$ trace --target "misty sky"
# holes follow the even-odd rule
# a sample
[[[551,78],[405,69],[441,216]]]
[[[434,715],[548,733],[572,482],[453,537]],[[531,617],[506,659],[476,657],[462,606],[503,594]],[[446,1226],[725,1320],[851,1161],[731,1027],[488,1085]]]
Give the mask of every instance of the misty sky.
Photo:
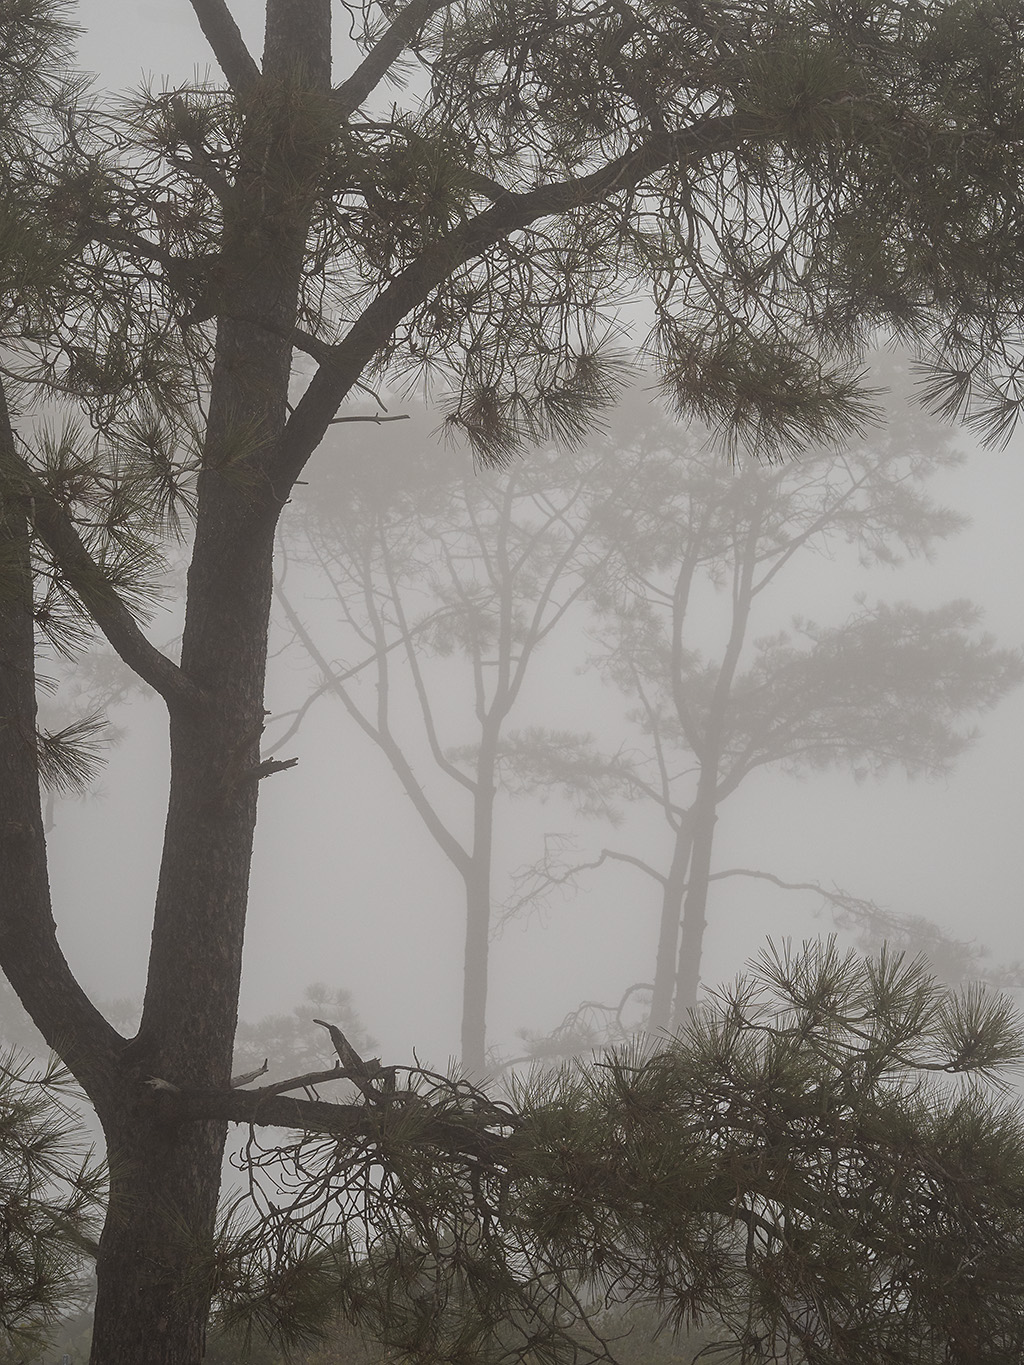
[[[287,751],[300,757],[299,767],[263,783],[242,1008],[247,1017],[290,1008],[314,979],[347,988],[386,1060],[404,1061],[414,1045],[423,1059],[442,1063],[458,1046],[463,908],[459,884],[413,816],[381,757],[329,699],[319,703]],[[752,778],[720,814],[716,864],[769,867],[780,875],[842,885],[895,910],[930,916],[951,933],[987,944],[995,962],[1024,957],[1024,841],[1021,837],[1021,757],[1024,752],[1024,690],[981,719],[981,739],[947,782],[910,782],[900,776],[858,784],[844,774],[814,775],[800,783],[768,771]],[[61,939],[85,986],[104,998],[141,993],[165,795],[165,726],[159,705],[145,700],[113,718],[125,731],[92,798],[57,806],[52,875]],[[865,575],[846,554],[832,563],[814,560],[791,574],[783,611],[841,621],[857,592],[924,605],[967,596],[985,607],[985,625],[1008,647],[1024,643],[1020,518],[1024,500],[1024,436],[1002,451],[972,451],[965,465],[929,485],[936,498],[970,515],[972,527],[941,547],[935,561]],[[495,947],[489,1042],[512,1051],[518,1027],[549,1028],[584,997],[613,1001],[630,982],[649,978],[657,919],[647,888],[626,872],[617,872],[572,904],[555,902],[543,919],[509,927]],[[112,88],[151,79],[187,80],[210,62],[186,0],[90,0],[80,6],[82,62]],[[703,976],[706,983],[734,975],[766,933],[801,937],[830,927],[813,916],[814,897],[798,902],[734,887],[714,900]],[[529,705],[560,723],[594,729],[613,748],[616,707],[568,649],[536,681]],[[553,802],[544,807],[516,806],[501,856],[513,863],[533,855],[530,841],[574,817]],[[310,679],[304,665],[285,656],[274,664],[271,702],[277,710],[301,703]],[[398,423],[378,433],[382,450],[409,437]],[[244,27],[261,9],[253,0],[233,7]]]

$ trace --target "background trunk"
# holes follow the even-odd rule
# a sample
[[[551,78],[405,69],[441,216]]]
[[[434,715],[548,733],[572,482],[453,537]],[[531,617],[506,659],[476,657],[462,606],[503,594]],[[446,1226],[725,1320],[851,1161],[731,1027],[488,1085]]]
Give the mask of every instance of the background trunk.
[[[467,912],[464,961],[463,1006],[461,1033],[461,1062],[466,1073],[479,1080],[486,1075],[486,1009],[488,988],[491,906],[491,887],[497,734],[486,734],[482,743],[478,761],[474,799],[474,840],[466,884]]]
[[[732,690],[744,645],[754,592],[753,580],[761,531],[761,513],[766,495],[760,491],[742,547],[733,567],[732,616],[729,639],[715,685],[700,751],[700,773],[695,801],[691,809],[693,843],[678,960],[672,1026],[676,1031],[683,1026],[688,1013],[697,1005],[714,832],[721,793],[719,784],[730,721]]]
[[[688,820],[677,831],[670,870],[663,883],[662,904],[654,983],[647,1031],[652,1034],[664,1032],[670,1027],[673,995],[676,984],[676,962],[683,902],[692,847],[692,831]]]
[[[467,911],[464,960],[463,1008],[461,1031],[461,1062],[465,1073],[479,1080],[486,1074],[486,1011],[489,961],[490,895],[489,864],[474,861],[469,878],[466,884],[466,907]]]
[[[707,900],[715,824],[717,820],[717,806],[713,781],[702,782],[692,811],[693,817],[693,846],[686,896],[684,901],[678,961],[676,973],[672,1028],[678,1031],[685,1023],[688,1012],[696,1006],[700,981],[700,968],[706,924]],[[717,776],[717,763],[713,770]]]

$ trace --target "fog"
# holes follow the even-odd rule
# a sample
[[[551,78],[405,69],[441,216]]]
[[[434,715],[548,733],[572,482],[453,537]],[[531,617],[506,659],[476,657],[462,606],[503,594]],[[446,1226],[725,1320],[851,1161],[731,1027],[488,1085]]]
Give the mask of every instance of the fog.
[[[332,696],[322,697],[278,755],[300,762],[263,782],[243,987],[243,1015],[250,1019],[292,1009],[312,981],[346,989],[385,1060],[442,1063],[459,1054],[466,891],[381,753]],[[798,779],[772,767],[759,768],[721,808],[715,830],[714,867],[768,869],[784,880],[844,889],[897,915],[927,917],[949,936],[985,947],[995,969],[1024,957],[1019,889],[1024,881],[1024,842],[1020,837],[1020,756],[1024,742],[1024,691],[1017,688],[982,715],[966,711],[957,727],[978,729],[977,741],[940,777],[910,779],[899,769],[858,781],[848,769],[808,772]],[[61,941],[83,984],[101,1001],[142,995],[166,790],[166,726],[160,704],[138,692],[109,715],[121,733],[91,794],[54,803],[51,876]],[[1024,504],[1024,440],[993,452],[956,433],[965,461],[927,480],[928,496],[968,517],[969,526],[897,567],[859,564],[857,547],[837,538],[790,563],[746,646],[802,616],[839,626],[857,610],[857,595],[926,609],[967,597],[984,610],[983,627],[1006,649],[1022,643],[1020,507]],[[558,896],[492,935],[486,1042],[498,1060],[522,1053],[521,1030],[547,1033],[584,1000],[615,1005],[629,986],[652,981],[660,910],[652,881],[621,862],[581,877],[575,895]],[[640,743],[627,714],[637,703],[615,690],[594,663],[596,622],[582,597],[537,656],[510,724],[587,732],[607,754]],[[536,790],[516,800],[498,795],[492,897],[499,908],[514,873],[540,856],[546,834],[573,834],[581,862],[614,844],[651,860],[664,853],[665,820],[636,800],[621,798],[622,828],[581,815],[558,791]],[[92,2],[81,7],[83,61],[111,88],[147,79],[189,80],[204,48],[186,5]],[[734,880],[712,887],[700,974],[705,990],[735,975],[767,937],[800,939],[834,931],[817,895]],[[352,448],[399,469],[410,449],[472,474],[470,454],[446,452],[436,429],[441,415],[395,396],[392,412],[412,411],[409,422],[352,428],[319,455],[282,534],[294,559],[302,561],[305,518],[320,506]],[[351,665],[359,656],[326,581],[302,562],[290,569],[286,587],[306,626],[330,660]],[[319,674],[279,612],[268,692],[270,744],[318,684]],[[444,658],[422,650],[422,675],[442,701],[438,725],[442,749],[473,743],[473,681],[457,651]],[[415,771],[451,828],[465,829],[466,803],[439,778],[418,724],[407,662],[396,652],[392,665],[395,696],[409,709],[397,718]],[[729,591],[703,582],[695,595],[696,632],[709,643],[728,631]],[[642,378],[612,430],[622,432],[658,410],[656,397]],[[174,603],[149,626],[160,644],[175,636]],[[680,470],[705,438],[679,430]],[[741,481],[750,458],[740,452],[732,477]],[[259,8],[238,6],[243,25]],[[479,472],[496,486],[508,475]],[[372,702],[373,680],[357,684]]]
[[[268,689],[268,752],[300,762],[263,782],[241,1008],[248,1019],[291,1009],[314,980],[350,990],[359,1017],[386,1057],[443,1063],[459,1054],[465,891],[458,874],[430,836],[384,756],[329,694],[315,702],[283,748],[275,743],[322,677],[279,612]],[[858,781],[849,771],[812,771],[797,779],[771,766],[755,771],[719,810],[713,867],[767,869],[783,880],[843,889],[897,915],[927,917],[946,935],[985,947],[994,969],[1024,956],[1017,892],[1021,879],[1017,777],[1024,694],[1013,690],[983,716],[966,711],[957,728],[978,728],[978,738],[944,776],[910,779],[900,770]],[[110,715],[122,732],[93,795],[56,803],[52,836],[54,888],[62,941],[84,982],[101,1000],[142,995],[165,794],[165,728],[159,704],[141,696]],[[923,609],[968,596],[984,609],[983,627],[1005,647],[1018,643],[1020,548],[1011,517],[1024,481],[1019,451],[980,451],[958,436],[966,461],[925,481],[929,497],[970,517],[969,526],[935,545],[931,556],[890,567],[860,565],[857,546],[839,542],[793,557],[751,629],[749,644],[800,616],[840,625],[865,601],[907,602]],[[629,866],[608,864],[492,935],[486,1039],[494,1061],[522,1054],[521,1030],[547,1033],[584,1000],[614,1005],[630,985],[652,981],[659,915],[657,887]],[[288,597],[326,656],[343,668],[363,658],[321,569],[301,561],[310,512],[333,525],[346,458],[384,470],[437,465],[496,490],[548,454],[531,452],[511,471],[474,471],[468,453],[447,451],[435,430],[439,415],[407,403],[410,422],[352,428],[320,454],[282,532],[289,551]],[[590,733],[605,753],[639,743],[627,713],[636,706],[596,668],[596,618],[581,600],[538,652],[509,724]],[[497,921],[514,873],[540,856],[546,834],[573,835],[580,862],[611,846],[657,861],[665,852],[665,820],[637,800],[619,799],[623,827],[582,816],[559,792],[540,789],[520,798],[497,797],[493,893]],[[836,929],[819,896],[749,881],[728,881],[711,888],[700,981],[711,989],[736,974],[767,937],[800,940]],[[406,661],[393,652],[389,678],[398,706],[393,722],[419,780],[450,829],[465,836],[468,806],[433,762],[422,734]],[[474,742],[472,682],[464,656],[441,656],[417,648],[424,682],[436,699],[439,744],[445,749]],[[710,652],[728,626],[730,593],[702,583],[693,628]],[[658,413],[655,395],[641,385],[614,430],[630,430]],[[703,440],[678,428],[680,478],[696,458],[708,460]],[[738,485],[759,466],[715,451],[711,462]],[[163,641],[175,633],[170,615],[150,628]],[[374,680],[369,671],[355,685],[373,705]],[[847,944],[861,941],[849,924],[839,934]],[[643,1016],[641,997],[627,1023]],[[811,459],[791,463],[794,476]]]

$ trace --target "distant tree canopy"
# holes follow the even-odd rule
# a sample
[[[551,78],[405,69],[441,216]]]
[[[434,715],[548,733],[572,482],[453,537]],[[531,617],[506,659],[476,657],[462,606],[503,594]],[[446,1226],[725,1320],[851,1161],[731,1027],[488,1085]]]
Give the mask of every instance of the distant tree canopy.
[[[267,0],[263,58],[250,53],[224,0],[191,0],[220,77],[117,101],[94,100],[68,71],[71,31],[53,0],[5,0],[0,22],[0,964],[48,1044],[58,1050],[96,1109],[110,1153],[109,1206],[97,1256],[96,1365],[179,1365],[200,1359],[217,1272],[216,1213],[227,1121],[359,1132],[357,1146],[327,1152],[394,1200],[389,1269],[367,1292],[394,1298],[408,1349],[456,1360],[476,1349],[456,1312],[488,1278],[471,1250],[450,1295],[444,1235],[466,1250],[469,1224],[441,1229],[402,1184],[408,1170],[441,1196],[474,1187],[472,1168],[441,1179],[454,1138],[484,1164],[483,1236],[510,1180],[525,1220],[522,1254],[539,1272],[500,1319],[516,1332],[548,1282],[547,1250],[584,1277],[621,1253],[674,1277],[685,1304],[710,1303],[690,1232],[723,1271],[772,1247],[752,1336],[820,1334],[862,1342],[886,1332],[901,1350],[977,1360],[992,1341],[1013,1355],[1019,1315],[1002,1258],[1015,1247],[1013,1215],[974,1167],[936,1191],[930,1173],[948,1160],[949,1132],[978,1130],[970,1105],[926,1132],[936,1143],[864,1182],[875,1197],[850,1215],[850,1182],[823,1158],[813,1195],[827,1216],[807,1262],[798,1187],[777,1221],[774,1168],[748,1168],[769,1209],[734,1202],[746,1168],[682,1167],[701,1216],[668,1226],[651,1194],[663,1173],[629,1156],[611,1213],[594,1201],[608,1158],[571,1125],[584,1086],[511,1135],[476,1094],[433,1080],[410,1166],[396,1159],[390,1088],[346,1042],[337,1055],[363,1096],[355,1111],[230,1086],[259,782],[283,768],[260,754],[277,520],[330,424],[374,414],[338,410],[379,383],[438,379],[448,426],[497,463],[534,439],[577,440],[616,395],[623,367],[622,305],[643,298],[653,325],[645,343],[677,408],[767,453],[847,434],[870,416],[859,356],[879,331],[907,340],[925,368],[924,400],[999,440],[1019,410],[1024,184],[1020,2],[891,0],[875,4],[534,0],[384,0],[345,7],[352,43],[332,71],[331,0]],[[95,629],[168,707],[170,787],[142,1019],[133,1037],[112,1026],[78,982],[59,944],[50,893],[39,772],[79,770],[93,731],[46,743],[36,721],[47,647],[73,654]],[[168,536],[191,535],[180,655],[156,648],[138,622],[160,581]],[[648,1067],[639,1096],[623,1081],[666,1153],[686,1124],[658,1089],[677,1075],[669,1061]],[[436,1297],[401,1301],[405,1235],[434,1256]],[[888,1218],[900,1244],[850,1261],[862,1220]],[[367,1224],[356,1220],[324,1255],[355,1264]],[[993,1192],[982,1243],[969,1216],[973,1188]],[[894,1132],[931,1114],[894,1102],[884,1112]],[[881,1149],[840,1116],[857,1164]],[[54,398],[76,411],[63,425],[39,420]],[[382,91],[411,64],[418,77],[394,100]],[[929,1213],[938,1232],[917,1257],[915,1233]],[[739,1218],[755,1245],[715,1239]],[[834,1313],[829,1265],[848,1277]],[[413,1130],[422,1106],[414,1099],[398,1106]],[[951,1265],[947,1251],[967,1244],[975,1259]],[[824,1088],[796,1080],[797,1105]],[[706,1069],[692,1099],[710,1094]]]

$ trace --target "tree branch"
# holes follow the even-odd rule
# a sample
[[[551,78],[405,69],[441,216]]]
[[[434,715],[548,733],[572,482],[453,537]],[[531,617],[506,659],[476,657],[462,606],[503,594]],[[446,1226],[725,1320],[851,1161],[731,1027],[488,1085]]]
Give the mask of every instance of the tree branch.
[[[408,1142],[414,1133],[417,1145],[436,1145],[446,1152],[505,1165],[513,1159],[513,1147],[506,1135],[493,1129],[511,1126],[492,1110],[484,1113],[460,1112],[456,1118],[449,1110],[444,1116],[431,1113],[429,1104],[412,1092],[399,1090],[374,1105],[300,1099],[273,1092],[273,1086],[265,1090],[199,1089],[154,1092],[153,1100],[172,1121],[220,1120],[258,1127],[280,1127],[356,1139],[386,1140],[389,1130],[401,1128]],[[410,1123],[410,1111],[416,1110],[415,1128]]]
[[[330,690],[342,703],[350,715],[365,733],[384,753],[429,832],[447,857],[463,876],[467,875],[470,855],[444,824],[416,779],[411,766],[386,727],[370,722],[349,695],[314,642],[290,603],[279,590],[279,597],[290,624],[311,658],[319,669]]]
[[[383,423],[409,419],[410,413],[380,416],[379,414],[359,415],[353,415],[333,418],[330,425],[358,422],[367,422],[379,425]]]
[[[334,105],[341,119],[346,120],[368,97],[384,77],[395,61],[433,15],[447,6],[450,0],[413,0],[398,15],[353,73],[333,91]]]
[[[382,534],[380,538],[380,547],[392,603],[406,658],[411,674],[425,732],[432,757],[438,769],[455,782],[471,793],[475,793],[477,784],[446,758],[438,736],[434,718],[434,709],[419,663],[418,653],[413,646],[415,631],[408,623],[399,585],[394,570],[386,535]]]
[[[50,1047],[59,1053],[93,1099],[110,1084],[124,1040],[91,1003],[76,980],[58,942],[52,908],[41,803],[35,719],[37,706],[28,509],[10,497],[0,516],[0,556],[5,568],[4,592],[0,596],[0,966]],[[0,384],[0,464],[8,468],[18,460],[5,394]]]
[[[13,453],[8,457],[15,478],[22,483],[27,514],[35,531],[47,547],[91,617],[126,665],[163,697],[168,704],[184,703],[194,707],[203,701],[205,695],[180,669],[147,639],[114,587],[109,583],[81,540],[70,516],[20,454]]]
[[[201,28],[229,84],[236,95],[245,95],[260,78],[260,68],[247,49],[239,29],[224,0],[190,0]]]
[[[521,895],[509,897],[503,905],[498,927],[502,928],[512,919],[533,904],[541,902],[557,888],[570,887],[575,889],[577,876],[586,871],[599,869],[610,860],[633,866],[649,875],[664,888],[668,882],[668,878],[637,856],[605,848],[595,860],[575,864],[557,863],[555,853],[513,875],[513,882],[516,887],[528,887]]]
[[[354,677],[377,661],[378,656],[375,652],[359,663],[351,666],[340,672],[332,671],[324,676],[321,683],[297,709],[270,717],[267,722],[268,727],[276,721],[294,717],[291,726],[269,747],[269,757],[286,743],[297,733],[307,712],[319,698]],[[413,635],[425,629],[439,617],[448,613],[446,608],[442,608],[418,622],[413,628]],[[282,580],[275,586],[287,613],[294,610],[285,597]],[[403,647],[404,637],[400,636],[384,647],[384,651],[389,652]]]
[[[742,877],[766,881],[781,889],[815,893],[835,909],[866,916],[882,916],[885,912],[874,902],[868,899],[854,896],[839,889],[831,891],[816,882],[788,882],[769,872],[745,868],[730,868],[710,874],[708,878],[709,882],[734,877]]]
[[[685,130],[658,134],[589,175],[539,186],[524,193],[510,193],[501,201],[430,244],[370,303],[314,375],[288,422],[270,477],[283,488],[290,487],[322,439],[333,417],[371,359],[392,335],[399,322],[453,272],[499,242],[541,218],[597,203],[613,194],[629,192],[644,179],[674,163],[728,149],[744,141],[769,137],[775,130],[775,122],[753,113],[709,117]]]

